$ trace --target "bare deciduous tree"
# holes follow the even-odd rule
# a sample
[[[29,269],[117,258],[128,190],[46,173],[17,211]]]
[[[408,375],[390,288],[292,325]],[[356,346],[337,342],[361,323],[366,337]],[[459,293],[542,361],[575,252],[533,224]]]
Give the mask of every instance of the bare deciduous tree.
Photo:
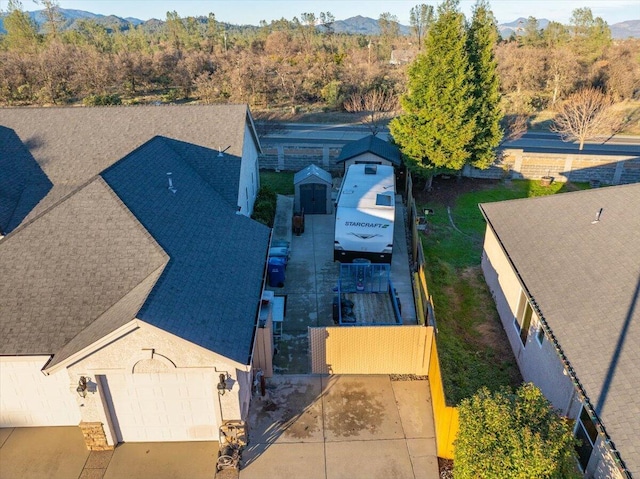
[[[551,129],[560,134],[563,140],[577,140],[579,144],[579,150],[583,149],[585,141],[600,134],[612,134],[620,123],[611,109],[612,101],[611,97],[594,88],[587,88],[578,91],[569,97],[560,107]]]
[[[357,113],[365,113],[366,115],[363,121],[368,127],[374,136],[379,132],[382,121],[386,119],[389,113],[398,108],[398,99],[395,94],[378,89],[372,89],[365,93],[358,93],[354,94],[344,103],[344,107],[348,112]]]

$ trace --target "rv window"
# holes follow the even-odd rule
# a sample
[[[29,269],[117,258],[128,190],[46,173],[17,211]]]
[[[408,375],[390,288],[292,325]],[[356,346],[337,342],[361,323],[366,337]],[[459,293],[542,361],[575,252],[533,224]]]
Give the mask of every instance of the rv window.
[[[392,199],[390,195],[384,194],[377,194],[376,201],[376,205],[379,206],[392,206],[392,202],[391,201]]]
[[[377,172],[377,165],[371,164],[366,164],[364,170],[365,175],[375,175]]]

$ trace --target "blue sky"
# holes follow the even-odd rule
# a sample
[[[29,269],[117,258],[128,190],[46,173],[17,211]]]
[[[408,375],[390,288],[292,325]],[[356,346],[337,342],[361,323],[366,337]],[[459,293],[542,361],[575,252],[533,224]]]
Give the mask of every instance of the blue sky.
[[[167,11],[176,11],[181,17],[205,15],[212,11],[218,20],[235,24],[259,24],[260,20],[270,21],[282,18],[290,20],[295,16],[299,18],[302,12],[314,13],[317,17],[320,12],[331,12],[338,21],[354,16],[361,15],[377,19],[381,13],[388,12],[396,16],[401,24],[409,25],[409,9],[419,4],[438,5],[438,1],[418,0],[411,1],[399,0],[327,0],[319,1],[297,0],[179,0],[170,1],[150,0],[59,0],[59,5],[63,8],[83,10],[106,15],[113,14],[122,17],[133,17],[145,20],[152,18],[165,19]],[[492,9],[499,23],[511,22],[517,18],[531,16],[568,23],[574,8],[589,7],[595,16],[600,16],[610,24],[626,20],[640,19],[640,0],[489,0]],[[460,7],[465,15],[470,15],[474,1],[461,0]],[[32,0],[22,0],[24,9],[28,11],[40,9]],[[0,0],[0,8],[6,8],[6,0]]]

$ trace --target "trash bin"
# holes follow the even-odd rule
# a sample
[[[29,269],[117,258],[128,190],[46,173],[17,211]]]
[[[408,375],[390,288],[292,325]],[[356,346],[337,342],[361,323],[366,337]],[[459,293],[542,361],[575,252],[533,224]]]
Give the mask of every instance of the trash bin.
[[[286,259],[281,257],[269,257],[268,262],[268,272],[269,286],[274,287],[283,287],[285,280],[285,271]]]

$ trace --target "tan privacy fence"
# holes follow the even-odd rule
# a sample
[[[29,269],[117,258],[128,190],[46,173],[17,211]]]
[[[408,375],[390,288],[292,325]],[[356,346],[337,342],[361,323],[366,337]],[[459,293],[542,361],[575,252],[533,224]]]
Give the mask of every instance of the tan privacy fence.
[[[309,335],[311,363],[311,373],[316,374],[403,374],[428,375],[433,329],[422,326],[393,326],[352,326],[309,327]]]

